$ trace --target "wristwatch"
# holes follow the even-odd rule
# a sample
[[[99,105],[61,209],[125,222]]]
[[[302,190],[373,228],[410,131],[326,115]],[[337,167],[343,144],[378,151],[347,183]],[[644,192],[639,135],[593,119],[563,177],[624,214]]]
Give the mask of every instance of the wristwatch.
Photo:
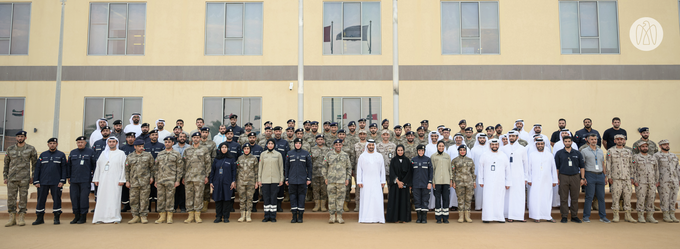
[[[587,180],[585,178],[581,178],[581,180]]]

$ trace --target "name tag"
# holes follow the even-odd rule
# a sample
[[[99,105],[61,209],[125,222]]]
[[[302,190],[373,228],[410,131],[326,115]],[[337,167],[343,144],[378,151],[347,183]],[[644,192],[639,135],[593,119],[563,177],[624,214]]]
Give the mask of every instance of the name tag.
[[[80,160],[80,164],[81,166],[84,165],[84,160]]]
[[[511,155],[510,159],[510,163],[514,162],[513,161],[513,157]]]
[[[573,166],[572,162],[570,159],[568,162],[568,166],[571,166],[569,167]]]
[[[599,164],[596,164],[596,170],[600,170],[600,168]]]
[[[491,165],[491,171],[495,171],[495,165]]]
[[[223,174],[223,170],[221,167],[219,170],[219,174]]]
[[[109,169],[109,162],[107,162],[105,166],[105,171],[108,171]]]

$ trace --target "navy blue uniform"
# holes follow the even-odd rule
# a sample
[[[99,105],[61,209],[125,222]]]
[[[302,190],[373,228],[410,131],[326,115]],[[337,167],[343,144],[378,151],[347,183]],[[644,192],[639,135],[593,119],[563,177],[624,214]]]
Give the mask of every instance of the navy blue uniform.
[[[416,211],[428,211],[429,200],[429,196],[430,190],[427,189],[428,184],[432,184],[433,178],[433,169],[431,161],[429,157],[425,156],[417,156],[411,159],[413,166],[413,171],[412,190],[414,198],[415,203],[414,203]]]
[[[311,181],[312,173],[312,160],[309,152],[301,149],[295,149],[288,152],[286,158],[284,161],[284,176],[288,186],[291,206],[291,211],[295,213],[296,210],[304,212],[305,198],[307,191],[307,181]]]
[[[579,149],[580,149],[580,147],[586,144],[587,144],[587,136],[590,134],[595,134],[597,138],[597,147],[601,146],[601,138],[600,134],[597,130],[593,129],[589,132],[584,128],[575,132],[573,139]]]
[[[100,156],[101,154],[105,149],[107,145],[107,138],[103,138],[103,139],[96,141],[92,147],[92,149],[94,152],[94,161],[96,162]]]
[[[44,213],[46,200],[48,193],[51,193],[53,201],[53,213],[61,213],[61,196],[62,188],[58,186],[59,183],[66,184],[67,168],[67,160],[66,156],[63,152],[56,150],[53,152],[48,150],[40,154],[38,160],[38,164],[35,168],[33,185],[40,184],[38,191],[38,201],[36,209],[36,213]]]
[[[70,181],[70,197],[74,214],[86,214],[89,209],[89,198],[91,179],[91,175],[95,168],[96,164],[96,160],[94,160],[94,151],[87,147],[83,149],[75,149],[70,152],[67,162],[67,171],[66,176]]]
[[[140,134],[136,139],[137,140],[141,140],[145,142],[145,146],[148,143],[150,143],[150,134],[148,133],[144,134]]]
[[[245,133],[245,130],[241,127],[237,126],[239,125],[233,125],[235,126],[230,126],[226,128],[231,128],[233,133],[233,139],[234,141],[238,141],[241,135]]]
[[[212,197],[216,204],[216,218],[220,219],[223,218],[227,222],[230,215],[230,211],[233,206],[232,196],[235,191],[230,186],[236,182],[237,167],[236,158],[232,157],[226,157],[221,159],[215,159],[212,164],[209,179],[210,184],[213,186],[213,193]]]
[[[230,153],[236,158],[240,157],[240,156],[242,153],[240,144],[237,142],[238,138],[236,137],[235,137],[231,140],[233,141],[226,141],[228,147],[229,153]],[[232,191],[231,200],[235,200],[235,195],[236,191]]]
[[[287,153],[290,147],[288,141],[286,140],[283,137],[279,139],[274,138],[275,144],[274,150],[278,151],[282,156],[282,160],[284,160],[285,161]],[[280,202],[284,199],[285,185],[284,186],[279,188],[277,196],[277,201]]]

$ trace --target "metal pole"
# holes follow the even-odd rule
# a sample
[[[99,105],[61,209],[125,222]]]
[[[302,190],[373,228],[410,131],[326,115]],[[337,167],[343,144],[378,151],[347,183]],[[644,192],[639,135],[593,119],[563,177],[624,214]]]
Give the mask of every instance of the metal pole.
[[[398,52],[398,10],[397,8],[398,4],[398,0],[393,0],[393,113],[394,125],[399,124],[399,75]]]
[[[303,8],[304,0],[299,0],[299,18],[298,41],[298,124],[302,124],[304,121],[304,57],[303,42],[304,34],[303,36],[304,29]]]
[[[53,133],[53,137],[58,137],[59,131],[60,102],[61,89],[62,67],[63,43],[64,24],[65,6],[66,0],[60,0],[61,6],[61,17],[60,28],[59,45],[58,52],[57,73],[56,78],[55,101],[54,110]]]

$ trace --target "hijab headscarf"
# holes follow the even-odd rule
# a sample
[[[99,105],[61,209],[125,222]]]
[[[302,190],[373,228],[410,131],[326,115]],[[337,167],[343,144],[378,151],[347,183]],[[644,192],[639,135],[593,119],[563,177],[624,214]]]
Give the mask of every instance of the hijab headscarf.
[[[410,172],[412,172],[412,165],[410,159],[407,158],[404,152],[400,157],[397,152],[400,147],[405,153],[405,149],[403,145],[398,145],[395,150],[395,157],[391,158],[390,169],[390,183],[394,183],[397,178],[401,181],[408,185],[410,181],[409,176],[411,175]]]
[[[222,142],[224,143],[220,143],[217,149],[217,153],[215,159],[219,160],[225,158],[233,158],[233,156],[228,150],[227,153],[223,153],[222,154],[221,149],[223,146],[228,148],[229,147],[227,142]]]
[[[270,138],[270,140],[269,138],[265,144],[265,149],[270,152],[274,150],[276,146],[276,140],[274,138]],[[271,142],[274,144],[274,148],[270,149],[269,150],[268,143]]]

